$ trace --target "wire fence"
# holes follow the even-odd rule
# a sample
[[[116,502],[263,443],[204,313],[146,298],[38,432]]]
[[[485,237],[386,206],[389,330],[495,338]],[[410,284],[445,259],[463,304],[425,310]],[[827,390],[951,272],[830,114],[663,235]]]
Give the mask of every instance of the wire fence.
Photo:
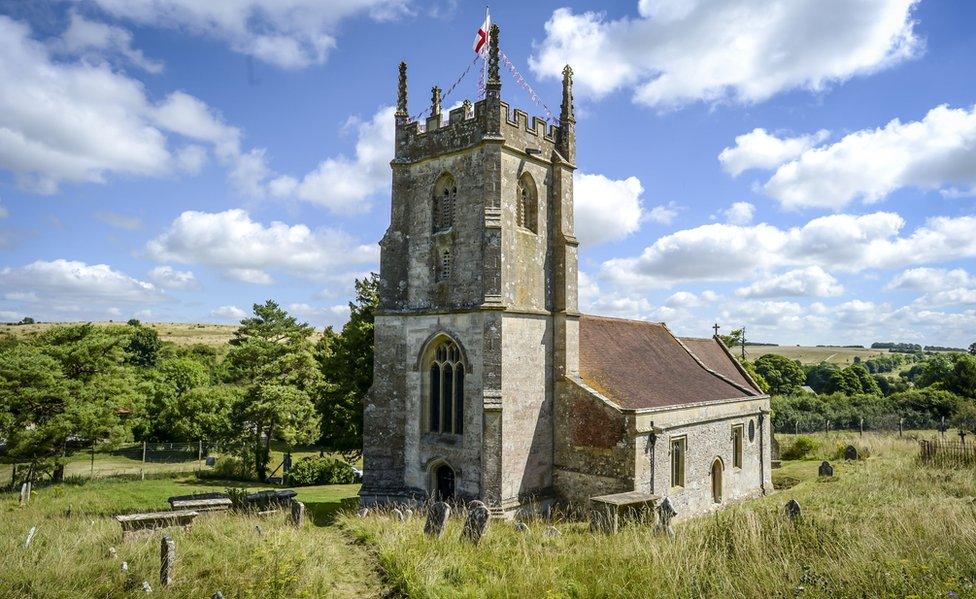
[[[925,415],[914,414],[909,416],[898,414],[869,414],[865,415],[851,414],[830,418],[814,413],[795,413],[785,416],[777,415],[772,418],[772,428],[775,433],[788,434],[801,434],[828,433],[832,431],[877,432],[894,432],[903,433],[910,430],[937,430],[946,433],[949,429],[948,422],[943,418],[935,418]]]

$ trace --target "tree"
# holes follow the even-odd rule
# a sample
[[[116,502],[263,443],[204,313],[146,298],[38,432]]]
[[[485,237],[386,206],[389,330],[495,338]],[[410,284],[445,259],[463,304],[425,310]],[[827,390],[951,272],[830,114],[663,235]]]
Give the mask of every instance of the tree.
[[[318,407],[322,416],[322,443],[337,449],[348,450],[360,450],[362,445],[363,400],[372,383],[373,371],[373,346],[374,312],[378,304],[378,277],[374,272],[369,277],[356,281],[357,300],[350,302],[350,320],[344,325],[340,335],[336,335],[329,328],[317,346],[317,355],[325,382]]]
[[[961,430],[974,434],[976,434],[976,405],[972,402],[963,402],[954,416],[951,421],[952,425]]]
[[[166,430],[171,438],[188,441],[201,440],[211,442],[228,439],[235,434],[235,424],[233,418],[233,409],[241,400],[241,388],[222,384],[221,386],[200,386],[191,388],[178,396],[174,397],[164,405],[158,417],[160,428]]]
[[[130,364],[143,367],[150,367],[155,366],[158,355],[162,345],[156,330],[136,325],[126,348],[126,361]]]
[[[881,389],[876,381],[862,364],[853,364],[843,369],[832,372],[827,382],[825,392],[830,394],[837,393],[853,396],[862,394],[873,395],[882,395]]]
[[[755,371],[762,376],[769,385],[771,392],[775,394],[787,394],[797,392],[804,383],[807,375],[798,361],[774,354],[765,354],[755,361]]]
[[[744,330],[741,328],[737,329],[733,329],[728,335],[719,335],[719,337],[726,346],[730,348],[737,347],[742,341]]]
[[[756,371],[754,363],[747,360],[741,362],[743,367],[758,386],[763,393],[770,393],[770,385],[763,376]]]
[[[185,436],[186,430],[195,428],[194,425],[181,422],[185,418],[194,418],[183,406],[184,396],[194,389],[210,385],[210,376],[205,367],[197,361],[184,357],[172,357],[160,361],[155,369],[151,370],[145,384],[145,392],[148,397],[145,413],[148,425],[143,432],[145,438],[188,441],[200,439],[200,436]]]
[[[121,415],[122,408],[131,409],[138,401],[135,381],[123,367],[124,357],[120,336],[89,324],[53,328],[30,342],[5,347],[0,355],[0,435],[7,443],[7,454],[10,458],[31,462],[31,474],[83,446],[112,445],[128,437],[128,428]]]
[[[976,342],[975,342],[971,344],[970,345],[968,349],[968,350],[971,355],[976,355]]]
[[[831,376],[840,370],[839,366],[833,363],[824,361],[817,365],[805,367],[806,373],[806,385],[813,389],[817,393],[828,393]]]
[[[307,324],[299,323],[271,299],[264,304],[254,304],[254,316],[243,320],[230,343],[232,347],[227,357],[230,378],[244,387],[240,400],[235,403],[232,414],[235,430],[232,436],[241,447],[247,447],[252,455],[259,480],[266,481],[271,440],[278,439],[290,444],[312,442],[317,434],[319,423],[311,393],[321,385],[321,376],[314,358],[310,339],[313,329]]]
[[[966,398],[976,399],[976,356],[961,353],[955,355],[953,366],[941,382],[941,387]]]
[[[25,317],[21,319],[18,324],[23,325],[31,325],[35,324],[35,319],[31,317]]]

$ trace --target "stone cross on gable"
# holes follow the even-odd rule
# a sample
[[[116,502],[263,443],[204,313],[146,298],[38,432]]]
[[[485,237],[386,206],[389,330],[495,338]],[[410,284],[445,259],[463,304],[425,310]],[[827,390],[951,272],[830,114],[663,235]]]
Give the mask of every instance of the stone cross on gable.
[[[720,327],[718,323],[716,322],[713,326],[712,328],[714,329],[714,335],[717,336],[718,336]]]

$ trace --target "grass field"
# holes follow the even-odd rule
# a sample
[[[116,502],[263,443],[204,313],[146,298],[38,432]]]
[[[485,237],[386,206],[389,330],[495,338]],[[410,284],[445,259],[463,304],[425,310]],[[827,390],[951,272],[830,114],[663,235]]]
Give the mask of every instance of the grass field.
[[[888,353],[888,350],[882,350],[859,348],[813,347],[798,346],[746,346],[747,357],[754,360],[765,354],[776,354],[800,361],[803,364],[818,364],[825,361],[841,365],[848,365],[853,363],[855,357],[860,357],[862,361]]]
[[[203,324],[189,323],[143,323],[143,324],[156,330],[163,341],[170,341],[178,345],[184,345],[201,344],[215,346],[225,346],[233,336],[238,325]],[[0,335],[5,333],[17,336],[27,336],[41,332],[56,326],[80,323],[38,323],[30,325],[0,325]],[[92,324],[101,325],[124,324],[124,322],[96,322]]]
[[[299,496],[311,513],[310,523],[300,530],[287,525],[281,513],[264,519],[227,513],[199,518],[191,532],[173,532],[177,548],[177,584],[167,589],[158,588],[159,535],[121,544],[119,527],[110,517],[118,513],[164,509],[169,495],[222,489],[226,485],[179,478],[138,481],[105,480],[38,488],[29,506],[19,507],[15,493],[0,494],[0,597],[141,597],[141,581],[148,579],[158,597],[208,597],[220,589],[225,597],[737,597],[975,597],[976,589],[976,470],[943,470],[918,467],[914,439],[887,435],[814,434],[820,445],[807,460],[788,462],[773,475],[780,492],[734,505],[716,513],[679,522],[675,539],[660,535],[650,525],[630,525],[614,536],[590,535],[587,523],[555,522],[562,535],[546,536],[547,522],[531,521],[527,533],[517,533],[511,523],[495,520],[479,547],[460,541],[461,520],[452,519],[442,540],[424,537],[422,517],[401,523],[382,510],[363,520],[352,515],[357,485],[300,488]],[[819,459],[832,458],[847,441],[863,447],[871,456],[860,462],[835,462],[835,477],[817,478]],[[802,519],[794,525],[783,514],[783,504],[794,497],[803,507]],[[39,527],[30,548],[23,545],[30,527]],[[128,562],[129,575],[121,573],[122,560]],[[782,436],[784,450],[792,438]]]

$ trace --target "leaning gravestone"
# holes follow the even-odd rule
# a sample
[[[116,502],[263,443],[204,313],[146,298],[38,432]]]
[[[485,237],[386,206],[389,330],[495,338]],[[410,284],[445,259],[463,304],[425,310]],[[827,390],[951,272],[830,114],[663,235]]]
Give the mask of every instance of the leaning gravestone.
[[[819,477],[829,477],[834,475],[833,466],[827,461],[823,461],[819,467],[818,474]]]
[[[35,535],[37,530],[37,526],[33,526],[29,531],[26,538],[24,547],[26,548],[29,547]]]
[[[427,514],[427,518],[424,529],[425,534],[439,538],[443,535],[451,510],[449,505],[443,502],[435,502],[429,508]]]
[[[399,509],[394,507],[393,511],[393,515],[397,521],[401,522],[405,520],[405,516],[403,512]]]
[[[31,489],[29,481],[22,484],[20,495],[20,505],[24,505],[28,503],[30,499]]]
[[[306,510],[304,503],[297,501],[293,501],[291,507],[290,521],[294,526],[301,527],[304,525]]]
[[[358,518],[365,518],[369,513],[369,509],[364,507],[365,508],[361,508],[357,513]]]
[[[404,519],[407,520],[411,519],[413,516],[413,510],[408,508],[403,512],[404,514]]]
[[[462,533],[462,537],[467,539],[477,545],[487,530],[490,519],[490,512],[484,503],[480,501],[472,501],[468,507],[468,512],[465,524]]]
[[[171,536],[166,535],[161,539],[160,560],[160,582],[162,586],[169,586],[173,581],[175,573],[175,543]]]
[[[859,460],[859,451],[855,446],[851,445],[847,445],[844,450],[844,460]]]
[[[657,508],[659,529],[665,532],[672,538],[676,535],[672,525],[672,521],[677,514],[676,510],[668,497],[665,497],[660,503]]]
[[[791,521],[796,522],[801,515],[801,508],[799,503],[794,499],[790,499],[785,505],[785,512],[787,516]]]

